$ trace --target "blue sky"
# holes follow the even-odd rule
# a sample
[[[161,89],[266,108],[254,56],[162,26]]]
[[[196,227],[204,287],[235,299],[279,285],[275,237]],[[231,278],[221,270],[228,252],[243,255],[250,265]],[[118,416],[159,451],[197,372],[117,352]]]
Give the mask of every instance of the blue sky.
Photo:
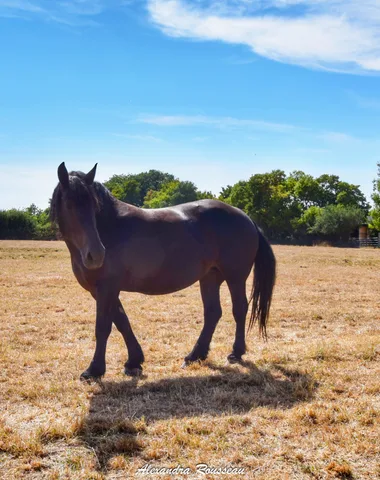
[[[98,179],[102,182],[115,173],[136,173],[153,167],[195,182],[200,188],[219,192],[221,187],[257,173],[279,168],[289,172],[300,169],[312,174],[332,173],[360,186],[369,198],[380,154],[380,0],[150,0],[0,0],[0,208],[25,207],[33,203],[45,208],[57,181],[56,168],[63,160],[69,169],[89,170],[98,161]]]

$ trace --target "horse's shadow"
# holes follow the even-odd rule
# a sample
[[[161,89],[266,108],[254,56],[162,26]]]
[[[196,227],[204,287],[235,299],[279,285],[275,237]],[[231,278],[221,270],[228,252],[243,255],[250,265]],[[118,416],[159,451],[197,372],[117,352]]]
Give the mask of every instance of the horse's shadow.
[[[124,454],[128,456],[139,455],[143,450],[143,444],[140,439],[147,433],[147,426],[159,420],[177,418],[207,416],[218,417],[224,415],[244,414],[257,407],[264,406],[273,409],[287,409],[298,403],[312,398],[318,385],[309,375],[274,364],[267,369],[260,369],[250,362],[244,362],[239,366],[219,366],[209,361],[205,363],[214,373],[206,376],[185,376],[142,383],[138,378],[119,382],[107,381],[101,382],[101,387],[92,397],[89,411],[79,431],[79,437],[96,452],[100,469],[106,468],[108,461],[117,454]]]

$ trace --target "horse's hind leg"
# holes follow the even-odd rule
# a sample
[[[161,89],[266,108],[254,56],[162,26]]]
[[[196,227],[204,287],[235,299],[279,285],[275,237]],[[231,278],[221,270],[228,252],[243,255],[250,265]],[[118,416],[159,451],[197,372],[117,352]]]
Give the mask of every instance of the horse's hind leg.
[[[231,295],[233,307],[233,314],[236,324],[236,330],[232,353],[227,358],[230,363],[235,363],[241,361],[241,356],[246,353],[245,336],[245,331],[246,317],[248,309],[248,303],[246,294],[245,281],[240,281],[238,282],[227,282]]]
[[[222,274],[216,269],[212,269],[200,281],[201,294],[204,307],[204,325],[201,333],[191,353],[185,357],[185,365],[198,360],[203,360],[207,357],[212,337],[218,322],[221,317],[222,313],[220,302],[220,286],[224,280]]]
[[[119,299],[113,315],[113,322],[122,335],[126,344],[128,351],[128,360],[125,364],[125,374],[133,376],[140,375],[142,371],[142,367],[141,365],[144,361],[144,357],[142,349],[132,330],[129,320]]]

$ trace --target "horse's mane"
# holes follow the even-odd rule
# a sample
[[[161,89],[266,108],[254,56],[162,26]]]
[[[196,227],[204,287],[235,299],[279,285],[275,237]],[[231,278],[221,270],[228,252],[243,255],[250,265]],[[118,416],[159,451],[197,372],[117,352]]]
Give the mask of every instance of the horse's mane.
[[[116,199],[105,186],[98,182],[94,181],[92,185],[88,186],[85,181],[86,174],[80,171],[73,171],[69,173],[70,189],[70,194],[79,200],[83,193],[83,188],[87,190],[94,204],[97,215],[105,214],[110,215],[110,210],[114,210],[115,203]],[[50,219],[53,224],[59,226],[59,215],[62,198],[62,191],[59,183],[54,190],[50,204]]]

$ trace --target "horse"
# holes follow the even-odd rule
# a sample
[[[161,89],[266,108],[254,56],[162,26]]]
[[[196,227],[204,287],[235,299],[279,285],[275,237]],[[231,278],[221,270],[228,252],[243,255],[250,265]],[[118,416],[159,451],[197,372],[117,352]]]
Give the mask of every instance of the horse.
[[[86,174],[79,171],[68,172],[64,162],[58,166],[58,184],[54,190],[51,202],[51,220],[57,226],[70,253],[73,272],[79,284],[91,294],[96,301],[96,319],[95,326],[96,346],[93,358],[89,366],[80,376],[82,381],[99,380],[106,372],[105,358],[107,342],[113,322],[124,338],[128,353],[128,358],[123,371],[128,375],[141,375],[144,355],[119,298],[120,291],[137,292],[149,295],[169,294],[188,287],[198,281],[203,304],[204,325],[193,349],[185,358],[184,367],[190,363],[206,359],[214,331],[222,315],[220,300],[220,286],[225,280],[231,293],[233,315],[236,325],[235,337],[231,352],[227,358],[230,363],[241,362],[246,350],[245,338],[246,320],[250,302],[252,303],[248,331],[257,319],[260,333],[265,337],[276,273],[276,261],[272,248],[256,224],[241,210],[217,200],[205,199],[164,208],[144,209],[125,203],[115,198],[103,185],[95,180],[97,164]],[[254,265],[254,281],[248,302],[246,292],[246,282]]]

